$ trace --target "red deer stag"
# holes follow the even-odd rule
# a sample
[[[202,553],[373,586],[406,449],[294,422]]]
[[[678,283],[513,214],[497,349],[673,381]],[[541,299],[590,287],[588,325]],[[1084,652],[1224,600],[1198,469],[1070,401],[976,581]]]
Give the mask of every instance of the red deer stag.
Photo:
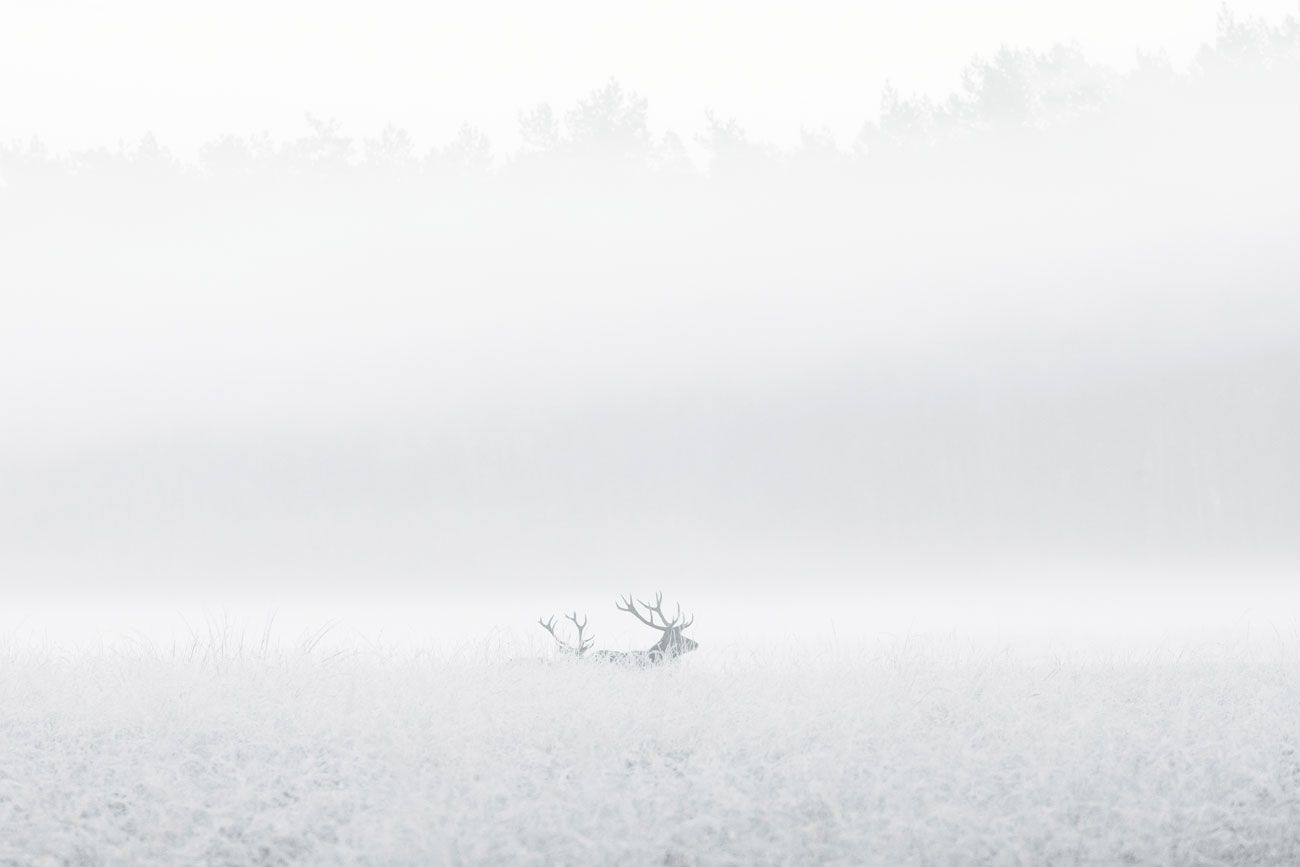
[[[579,622],[576,612],[565,617],[578,628],[578,646],[573,647],[558,637],[554,630],[555,623],[553,617],[548,621],[538,621],[555,639],[562,652],[576,656],[633,666],[647,666],[660,664],[696,649],[699,644],[681,633],[693,623],[693,617],[683,618],[679,604],[671,621],[662,611],[662,593],[656,593],[654,605],[633,598],[630,594],[615,604],[618,609],[631,614],[644,624],[662,633],[661,639],[649,650],[628,652],[601,650],[586,656],[594,638],[582,638],[587,621],[585,617]],[[645,617],[637,607],[638,603],[647,612]]]

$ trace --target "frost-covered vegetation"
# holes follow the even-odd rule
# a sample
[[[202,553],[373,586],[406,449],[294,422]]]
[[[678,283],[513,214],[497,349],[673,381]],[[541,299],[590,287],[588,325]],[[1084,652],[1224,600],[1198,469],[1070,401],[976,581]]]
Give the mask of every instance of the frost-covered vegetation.
[[[568,662],[511,661],[501,652],[415,655],[195,648],[195,653],[6,651],[0,659],[0,865],[346,864],[351,865],[529,864],[592,865],[933,864],[1292,864],[1300,862],[1300,683],[1296,650],[1195,645],[1161,658],[1029,660],[910,640],[872,647],[717,654],[650,671]]]

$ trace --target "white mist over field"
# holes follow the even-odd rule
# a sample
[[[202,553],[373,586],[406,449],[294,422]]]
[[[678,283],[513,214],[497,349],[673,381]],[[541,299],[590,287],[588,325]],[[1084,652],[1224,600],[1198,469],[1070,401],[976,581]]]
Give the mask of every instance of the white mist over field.
[[[1300,582],[1300,7],[1156,2],[1040,5],[923,3],[912,9],[668,3],[603,12],[573,0],[574,26],[517,5],[360,21],[340,3],[263,16],[236,2],[222,18],[141,1],[111,19],[94,4],[20,4],[0,33],[0,543],[0,864],[325,864],[1294,863],[1300,848],[1293,709]],[[571,659],[536,619],[585,614],[598,651],[660,649],[640,671]],[[614,605],[659,592],[666,612],[656,633]],[[680,602],[698,649],[677,661],[670,617]]]
[[[484,620],[453,616],[526,597],[547,611],[661,587],[725,631],[787,605],[823,603],[844,625],[911,595],[910,621],[983,600],[996,616],[1083,594],[1100,622],[1138,596],[1158,623],[1181,594],[1217,582],[1222,597],[1203,606],[1232,621],[1252,611],[1231,601],[1288,586],[1298,560],[1300,374],[1300,185],[1295,28],[1222,15],[1216,37],[1183,69],[1152,53],[1128,70],[1097,65],[1076,46],[1007,50],[969,63],[962,88],[944,101],[888,91],[848,150],[812,132],[792,149],[769,146],[720,113],[709,114],[698,167],[675,136],[650,132],[648,101],[612,80],[570,106],[541,105],[520,115],[521,148],[500,154],[474,129],[426,153],[400,128],[356,133],[319,118],[303,138],[215,137],[186,163],[152,137],[114,148],[60,153],[35,142],[6,145],[0,166],[4,261],[0,558],[16,602],[137,603],[292,611],[334,600],[337,613],[390,598],[394,612],[424,607],[430,633],[477,635]]]

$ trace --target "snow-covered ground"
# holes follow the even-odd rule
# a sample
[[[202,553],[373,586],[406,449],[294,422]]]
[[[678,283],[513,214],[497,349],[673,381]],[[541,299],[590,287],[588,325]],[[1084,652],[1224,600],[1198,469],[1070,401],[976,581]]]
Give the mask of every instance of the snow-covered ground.
[[[527,647],[473,645],[433,652],[293,646],[217,633],[163,650],[143,644],[61,650],[11,643],[0,652],[0,865],[505,864],[605,865],[918,864],[1300,864],[1300,642],[1283,634],[1230,641],[1194,641],[1148,653],[1070,655],[998,653],[955,640],[904,638],[700,652],[671,667],[643,670],[529,659]]]

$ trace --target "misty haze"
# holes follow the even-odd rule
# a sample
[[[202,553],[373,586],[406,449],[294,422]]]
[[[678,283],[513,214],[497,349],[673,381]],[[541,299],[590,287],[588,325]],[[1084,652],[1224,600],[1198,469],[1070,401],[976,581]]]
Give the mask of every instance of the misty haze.
[[[304,109],[274,133],[215,129],[176,145],[147,128],[90,146],[74,123],[59,144],[0,116],[0,864],[1284,864],[1300,862],[1300,760],[1295,759],[1300,532],[1300,12],[1259,19],[1224,8],[1183,60],[1146,44],[1124,65],[1093,57],[1078,42],[1004,47],[966,60],[956,89],[938,96],[891,83],[859,94],[856,133],[799,126],[798,140],[775,142],[714,104],[688,129],[663,126],[653,94],[596,68],[580,98],[518,105],[510,134],[493,136],[467,118],[452,136],[426,142],[397,121],[373,128]]]

